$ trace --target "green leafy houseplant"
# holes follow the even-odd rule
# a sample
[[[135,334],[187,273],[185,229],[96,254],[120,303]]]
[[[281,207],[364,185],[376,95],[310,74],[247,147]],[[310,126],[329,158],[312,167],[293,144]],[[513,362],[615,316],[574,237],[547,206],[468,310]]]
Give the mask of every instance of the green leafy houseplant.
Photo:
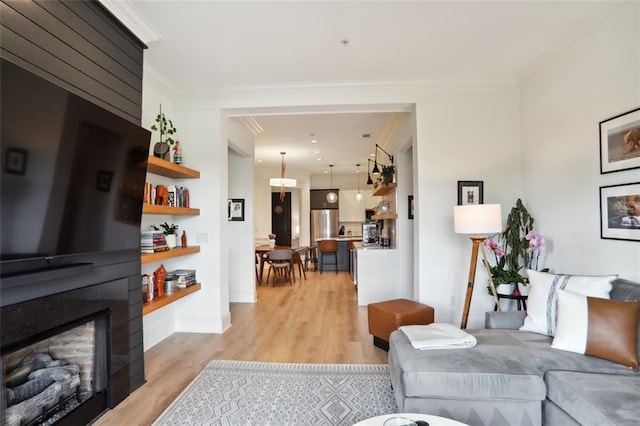
[[[171,145],[175,144],[175,140],[171,136],[175,134],[176,130],[171,120],[166,118],[165,114],[161,112],[157,115],[155,120],[156,124],[152,125],[151,128],[152,131],[159,131],[160,135],[160,143],[165,143]]]
[[[395,166],[391,165],[387,166],[382,165],[381,179],[381,183],[386,185],[387,184],[393,182],[393,178],[395,171]]]
[[[160,230],[160,227],[164,229],[163,232],[164,235],[168,235],[173,234],[177,235],[178,227],[179,229],[178,225],[173,224],[169,225],[166,221],[164,224],[160,224],[159,227],[155,225],[151,226],[156,230]]]

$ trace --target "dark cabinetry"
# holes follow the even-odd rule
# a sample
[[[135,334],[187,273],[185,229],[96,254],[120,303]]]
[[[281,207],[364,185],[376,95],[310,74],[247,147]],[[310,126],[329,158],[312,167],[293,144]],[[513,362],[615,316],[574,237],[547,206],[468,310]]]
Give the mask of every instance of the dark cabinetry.
[[[310,210],[329,209],[339,209],[339,200],[335,203],[331,203],[327,202],[326,198],[327,194],[332,191],[329,189],[324,189],[320,190],[310,190]],[[334,189],[335,192],[339,195],[339,189]]]
[[[338,271],[350,271],[350,240],[338,240],[337,263],[337,267]],[[320,264],[319,268],[325,271],[335,271],[336,267],[335,262],[332,255],[325,257],[321,255],[319,260]],[[326,263],[324,262],[326,259]]]

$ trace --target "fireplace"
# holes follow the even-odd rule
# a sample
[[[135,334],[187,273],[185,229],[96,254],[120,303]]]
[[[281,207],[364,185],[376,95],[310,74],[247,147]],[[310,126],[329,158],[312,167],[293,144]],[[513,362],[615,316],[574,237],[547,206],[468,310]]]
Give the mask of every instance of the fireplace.
[[[6,404],[4,425],[51,424],[61,419],[78,424],[76,420],[86,418],[85,412],[91,411],[91,407],[97,404],[106,407],[106,397],[109,388],[108,337],[109,311],[104,311],[96,314],[48,331],[38,336],[32,336],[33,343],[16,349],[6,348],[2,358],[4,369],[4,393]]]
[[[0,311],[2,370],[4,374],[2,396],[5,403],[1,425],[57,424],[62,425],[88,424],[129,395],[129,280],[124,278],[104,283],[91,285],[41,297],[2,307]]]

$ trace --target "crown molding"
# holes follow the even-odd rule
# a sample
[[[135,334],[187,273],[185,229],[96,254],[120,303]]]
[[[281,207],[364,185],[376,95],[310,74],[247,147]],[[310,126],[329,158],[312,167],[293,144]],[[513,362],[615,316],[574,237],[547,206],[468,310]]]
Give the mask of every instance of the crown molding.
[[[240,122],[241,122],[256,136],[260,134],[264,131],[263,129],[256,120],[252,117],[248,116],[249,117],[240,117],[238,118]]]
[[[106,8],[145,44],[152,42],[158,41],[163,38],[161,35],[148,21],[133,5],[129,0],[99,0],[100,3]]]

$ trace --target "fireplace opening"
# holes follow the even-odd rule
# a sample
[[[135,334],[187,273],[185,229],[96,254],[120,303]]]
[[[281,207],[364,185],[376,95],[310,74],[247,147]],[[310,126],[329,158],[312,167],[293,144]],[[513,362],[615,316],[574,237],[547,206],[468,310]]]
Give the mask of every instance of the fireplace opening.
[[[106,408],[110,384],[109,357],[109,311],[105,310],[28,338],[18,345],[2,349],[3,384],[2,393],[5,407],[3,425],[8,426],[64,424],[85,424]]]

